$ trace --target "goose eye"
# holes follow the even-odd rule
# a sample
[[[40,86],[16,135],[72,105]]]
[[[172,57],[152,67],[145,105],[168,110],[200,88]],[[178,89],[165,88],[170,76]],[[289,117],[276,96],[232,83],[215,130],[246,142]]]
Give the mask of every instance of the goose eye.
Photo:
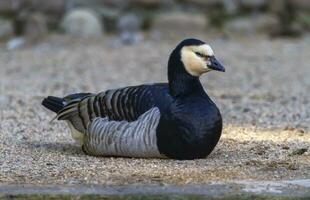
[[[195,52],[196,55],[200,57],[206,57],[204,55],[198,52]]]

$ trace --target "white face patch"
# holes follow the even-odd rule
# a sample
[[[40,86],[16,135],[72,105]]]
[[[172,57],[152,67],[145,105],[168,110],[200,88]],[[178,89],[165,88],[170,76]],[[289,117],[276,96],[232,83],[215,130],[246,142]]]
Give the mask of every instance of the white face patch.
[[[214,56],[214,53],[211,47],[207,44],[202,44],[204,45],[194,46],[186,46],[181,49],[181,60],[183,63],[187,72],[193,76],[197,76],[197,77],[206,72],[211,71],[208,67],[210,61],[208,61],[207,57],[210,56]],[[198,57],[197,53],[203,55]]]

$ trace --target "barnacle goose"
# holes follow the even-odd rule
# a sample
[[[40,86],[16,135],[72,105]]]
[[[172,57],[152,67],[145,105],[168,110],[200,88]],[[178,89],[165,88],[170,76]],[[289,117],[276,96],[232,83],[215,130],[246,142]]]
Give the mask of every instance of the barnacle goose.
[[[50,96],[44,99],[42,105],[57,114],[56,119],[67,121],[71,130],[73,138],[81,145],[84,152],[90,155],[103,156],[144,157],[182,159],[193,159],[204,158],[211,153],[218,142],[222,131],[222,118],[219,110],[206,93],[199,80],[199,76],[212,70],[225,71],[224,67],[217,61],[210,46],[202,41],[195,39],[185,39],[172,51],[168,63],[168,83],[158,83],[127,87],[105,91],[97,94],[89,93],[82,93],[72,94],[62,98]]]

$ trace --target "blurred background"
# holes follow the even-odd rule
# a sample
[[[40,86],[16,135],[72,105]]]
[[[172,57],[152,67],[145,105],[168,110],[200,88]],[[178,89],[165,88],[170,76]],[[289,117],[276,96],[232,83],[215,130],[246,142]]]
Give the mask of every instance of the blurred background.
[[[0,183],[15,184],[91,184],[158,183],[183,184],[192,183],[205,183],[210,180],[247,179],[257,180],[300,179],[310,177],[310,69],[309,65],[310,51],[310,0],[304,0],[46,0],[0,0],[0,179]],[[198,38],[210,44],[216,55],[217,59],[223,63],[226,69],[225,73],[211,72],[201,77],[201,81],[205,89],[221,111],[224,122],[223,136],[213,154],[207,159],[192,162],[154,161],[89,157],[84,155],[80,148],[74,144],[65,123],[48,123],[55,115],[41,106],[42,99],[48,95],[59,96],[80,92],[98,92],[120,87],[145,83],[167,82],[167,61],[170,53],[181,40],[188,37]]]
[[[274,37],[279,36],[299,36],[310,30],[310,1],[306,0],[275,0],[271,1],[265,0],[86,0],[48,0],[44,1],[38,0],[0,0],[0,42],[7,42],[7,48],[14,48],[28,42],[35,42],[50,33],[61,33],[79,37],[94,37],[103,36],[109,34],[114,34],[119,36],[119,42],[129,44],[136,43],[143,40],[144,36],[140,34],[141,32],[148,33],[152,37],[158,38],[162,35],[172,37],[180,31],[187,33],[194,33],[198,31],[213,30],[219,31],[225,35],[234,34],[251,35],[261,33]]]
[[[310,85],[309,79],[310,71],[306,61],[310,56],[309,44],[310,18],[310,1],[304,0],[133,0],[0,0],[0,75],[0,92],[4,97],[4,105],[17,95],[43,96],[52,94],[62,96],[68,93],[83,91],[101,91],[106,89],[149,82],[166,81],[166,67],[169,54],[179,41],[188,37],[198,38],[211,44],[218,58],[226,67],[227,73],[223,74],[214,73],[202,77],[203,83],[211,95],[217,97],[218,103],[226,114],[225,121],[237,123],[258,124],[264,127],[299,127],[307,130],[310,119],[310,111],[306,107],[309,103],[308,99],[309,95],[303,91],[309,91]],[[253,99],[260,103],[255,106]],[[283,104],[282,99],[288,99]],[[247,114],[242,114],[244,108]]]

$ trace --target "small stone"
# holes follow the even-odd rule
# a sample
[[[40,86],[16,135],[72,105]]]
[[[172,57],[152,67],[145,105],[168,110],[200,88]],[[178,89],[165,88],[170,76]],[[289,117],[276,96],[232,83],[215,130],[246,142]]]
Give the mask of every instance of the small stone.
[[[303,12],[301,11],[297,13],[297,19],[298,21],[304,29],[309,31],[310,29],[310,12]]]
[[[165,1],[168,1],[166,0],[131,0],[131,4],[139,6],[146,8],[157,8],[164,4]]]
[[[0,40],[4,40],[14,35],[14,30],[12,22],[9,20],[4,19],[0,18]]]
[[[46,163],[47,166],[53,166],[55,164],[51,163]]]
[[[286,168],[289,170],[298,170],[298,166],[296,164],[290,163],[292,164],[288,164]]]
[[[267,152],[264,150],[259,150],[255,153],[258,155],[263,155]]]
[[[40,13],[33,13],[29,16],[27,16],[25,26],[24,34],[28,41],[35,41],[42,38],[43,36],[47,35],[48,31],[47,25],[47,21],[46,16]]]
[[[239,5],[239,1],[235,0],[222,0],[222,3],[226,13],[230,15],[236,14],[238,11]]]
[[[121,43],[128,44],[134,44],[138,43],[143,40],[143,38],[141,34],[138,32],[140,31],[142,22],[141,21],[137,16],[133,14],[129,14],[129,15],[122,16],[118,21],[117,26],[119,34],[120,32],[120,36],[119,38]]]
[[[75,9],[66,14],[64,18],[62,23],[62,27],[66,33],[73,36],[82,37],[98,37],[102,35],[103,27],[103,26],[100,21],[96,15],[92,10],[86,9]]]
[[[296,129],[293,127],[288,125],[288,126],[285,127],[284,130],[289,131],[294,131]]]
[[[273,16],[269,15],[265,15],[261,14],[262,15],[255,15],[251,17],[243,17],[235,19],[231,21],[227,22],[226,27],[227,32],[231,33],[246,34],[251,34],[261,32],[268,32],[269,29],[277,23],[277,19]]]
[[[104,6],[115,8],[122,9],[129,7],[127,6],[131,3],[130,1],[132,0],[104,0]],[[84,2],[86,1],[84,0],[83,0]]]
[[[301,137],[305,135],[304,134],[303,132],[297,132],[299,134],[297,135]]]
[[[240,4],[243,8],[244,7],[251,9],[257,9],[267,6],[268,1],[266,0],[240,0]]]
[[[129,15],[125,15],[120,18],[117,23],[117,27],[119,32],[136,32],[140,31],[142,22],[141,21],[139,17],[133,14],[127,14]]]
[[[131,0],[67,0],[67,8],[71,9],[78,8],[85,8],[93,10],[97,12],[99,10],[103,8],[105,8],[118,9],[123,10],[127,8]]]
[[[309,12],[310,10],[310,1],[308,0],[293,0],[291,1],[292,5],[294,5],[297,9]]]
[[[143,37],[142,34],[138,33],[127,32],[123,32],[122,34],[121,32],[120,38],[119,38],[122,43],[125,44],[137,44],[142,41],[143,41]]]
[[[4,109],[8,107],[10,103],[10,98],[7,96],[0,96],[0,109]]]
[[[285,145],[281,147],[283,148],[281,149],[288,150],[291,148],[289,146]]]
[[[150,39],[156,41],[160,41],[162,36],[161,35],[160,31],[156,30],[150,31],[150,32],[149,36],[150,34]]]
[[[16,11],[20,9],[23,4],[24,4],[26,0],[20,0],[16,1],[12,0],[0,0],[0,14],[9,15],[16,12]]]
[[[191,35],[198,32],[203,32],[206,30],[207,20],[204,14],[194,14],[179,12],[169,12],[171,13],[167,13],[159,15],[154,18],[152,29],[158,31],[162,33],[162,36],[166,35],[169,36],[173,36],[181,32],[183,33],[184,37]]]
[[[305,133],[305,130],[303,129],[298,129],[298,133],[302,133],[301,134]]]
[[[295,4],[293,3],[296,1],[292,1],[286,0],[288,1],[278,0],[272,0],[274,1],[270,1],[269,8],[270,11],[276,16],[277,16],[277,24],[270,29],[269,32],[272,37],[282,36],[286,36],[297,37],[301,35],[303,30],[302,29],[301,24],[297,23],[296,19],[297,17],[297,9]]]
[[[25,39],[22,37],[15,37],[17,38],[13,38],[9,40],[6,44],[6,48],[9,50],[13,50],[21,47],[25,44]]]
[[[71,178],[71,179],[66,180],[65,183],[68,184],[73,184],[71,185],[76,184],[81,184],[81,181],[80,180],[76,180]]]
[[[211,5],[217,4],[220,2],[217,0],[179,0],[181,3],[185,3],[184,4],[202,8],[205,8]]]
[[[250,111],[252,109],[248,108],[244,108],[243,111],[245,113]]]
[[[32,7],[41,12],[42,12],[50,14],[61,14],[61,15],[65,12],[66,8],[66,4],[67,4],[66,0],[57,0],[45,1],[43,4],[41,0],[32,0]]]
[[[290,155],[301,155],[308,151],[308,149],[306,148],[299,148],[301,149],[297,149],[293,151]]]

